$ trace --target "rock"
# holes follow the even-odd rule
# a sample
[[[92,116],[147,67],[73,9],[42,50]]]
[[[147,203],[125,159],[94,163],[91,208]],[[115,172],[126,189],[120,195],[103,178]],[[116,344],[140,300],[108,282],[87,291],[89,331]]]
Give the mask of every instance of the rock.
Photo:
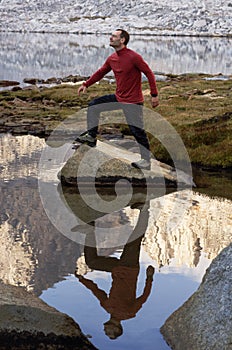
[[[19,91],[23,89],[19,86],[15,86],[10,90],[13,91]]]
[[[147,182],[152,183],[154,187],[161,187],[165,184],[171,187],[176,187],[176,176],[173,168],[167,165],[154,160],[152,162],[151,171],[145,170],[142,171],[131,166],[131,162],[140,160],[140,155],[129,151],[106,142],[102,142],[98,140],[96,148],[92,148],[84,144],[80,146],[72,156],[68,160],[61,170],[58,176],[63,184],[72,185],[76,186],[78,182],[92,183],[93,179],[96,185],[103,186],[111,185],[121,179],[125,179],[129,181],[133,184],[143,185]]]
[[[18,107],[29,107],[30,104],[28,102],[21,99],[17,97],[16,96],[12,102],[12,104]]]
[[[59,312],[55,309],[49,306],[33,294],[25,291],[22,287],[18,287],[7,285],[0,283],[0,349],[43,349],[77,349],[81,350],[96,349],[87,339],[82,333],[79,327],[74,320],[65,314]]]
[[[16,86],[21,84],[17,81],[4,80],[0,80],[0,87],[3,87]]]
[[[232,346],[232,244],[231,244],[221,252],[213,261],[207,271],[199,288],[182,306],[169,317],[161,328],[161,332],[169,345],[175,350],[198,350],[209,349],[222,350],[231,350]]]
[[[28,84],[35,85],[36,85],[38,80],[35,78],[24,78],[23,82]]]
[[[44,80],[43,79],[31,78],[24,78],[23,82],[29,84],[34,85],[39,84],[43,84],[44,82]]]

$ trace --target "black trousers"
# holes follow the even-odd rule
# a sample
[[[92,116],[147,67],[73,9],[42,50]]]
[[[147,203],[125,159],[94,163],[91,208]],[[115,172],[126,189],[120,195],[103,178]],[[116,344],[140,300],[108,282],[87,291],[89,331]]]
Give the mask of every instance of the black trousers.
[[[86,264],[92,269],[103,271],[111,272],[114,267],[119,266],[135,267],[139,267],[139,259],[141,244],[141,242],[145,234],[147,228],[149,217],[149,210],[148,205],[146,208],[141,210],[139,216],[137,223],[133,231],[123,249],[123,251],[119,259],[115,257],[105,256],[99,256],[97,252],[97,245],[95,235],[95,224],[96,223],[92,222],[93,226],[89,225],[90,229],[86,236],[84,251]]]
[[[111,94],[109,95],[105,95],[101,97],[95,99],[90,102],[88,106],[87,119],[87,125],[88,131],[91,136],[95,138],[98,132],[98,128],[100,113],[104,111],[108,111],[122,109],[126,119],[127,123],[132,134],[135,138],[138,143],[140,148],[141,158],[148,160],[150,160],[150,148],[148,139],[145,130],[144,132],[143,117],[143,103],[137,104],[121,103],[117,101],[115,94]]]

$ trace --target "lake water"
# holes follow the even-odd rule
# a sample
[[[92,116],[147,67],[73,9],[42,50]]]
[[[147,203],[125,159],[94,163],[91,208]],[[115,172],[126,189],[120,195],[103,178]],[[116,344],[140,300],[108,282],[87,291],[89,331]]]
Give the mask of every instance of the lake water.
[[[109,45],[109,35],[76,35],[72,34],[0,33],[0,79],[16,80],[22,82],[25,77],[36,77],[44,79],[54,76],[57,77],[64,77],[70,74],[77,74],[88,76],[92,74],[96,69],[100,67],[108,55],[113,52]],[[232,75],[232,64],[231,60],[232,54],[232,39],[224,38],[177,37],[141,36],[132,36],[129,47],[139,52],[149,64],[154,71],[158,72],[178,74],[183,73],[202,73]]]
[[[62,216],[57,219],[55,227],[42,200],[38,185],[39,162],[46,145],[43,139],[29,135],[17,136],[6,134],[0,136],[0,187],[1,195],[0,218],[1,242],[0,247],[1,265],[0,278],[6,283],[23,286],[34,293],[47,303],[72,317],[80,326],[84,334],[90,337],[90,341],[100,350],[123,349],[165,350],[169,349],[158,330],[170,314],[187,300],[198,287],[206,269],[219,252],[231,242],[232,201],[225,197],[232,182],[230,176],[225,176],[225,181],[219,181],[222,175],[214,174],[218,181],[218,186],[213,182],[213,195],[206,194],[212,190],[210,182],[207,188],[197,189],[193,192],[186,190],[178,197],[177,193],[170,193],[162,198],[155,198],[150,201],[150,206],[143,211],[143,220],[140,229],[144,236],[140,248],[140,271],[135,285],[137,298],[143,295],[143,299],[134,310],[134,317],[129,318],[127,307],[120,309],[125,319],[121,322],[123,329],[123,334],[113,341],[105,335],[103,324],[111,318],[108,311],[100,304],[98,292],[108,298],[112,295],[112,274],[107,269],[107,264],[102,264],[100,269],[91,269],[86,265],[83,247],[79,242],[74,228],[73,236],[68,238],[65,230],[59,230],[62,225]],[[139,209],[126,206],[120,210],[98,217],[95,221],[96,236],[103,234],[103,244],[99,254],[105,254],[118,259],[123,249],[114,249],[116,237],[111,237],[112,243],[108,244],[104,234],[115,228],[118,235],[126,234],[129,227],[132,231],[140,217]],[[55,172],[48,178],[44,178],[41,183],[58,199],[54,204],[54,209],[59,208],[60,196],[59,182]],[[70,206],[71,211],[81,212],[83,208],[71,204],[77,203],[78,197],[72,192],[65,194],[66,201]],[[146,271],[150,264],[156,269],[151,289],[148,284],[145,293]],[[77,279],[74,274],[76,267],[79,274],[84,276],[85,281],[90,279],[89,288]],[[130,279],[129,269],[126,277]],[[118,299],[120,303],[120,287]],[[114,279],[114,293],[116,285]],[[218,190],[220,196],[216,196]],[[129,263],[131,258],[127,256]]]
[[[75,268],[86,279],[94,282],[98,291],[103,290],[109,299],[112,282],[112,273],[103,270],[91,269],[86,265],[83,247],[76,238],[74,229],[73,237],[67,236],[62,227],[62,217],[55,226],[44,207],[38,185],[38,172],[40,158],[45,146],[45,140],[30,135],[13,137],[9,134],[0,136],[0,195],[1,265],[0,278],[6,283],[24,286],[27,290],[31,290],[48,304],[69,315],[79,324],[84,334],[88,335],[92,343],[100,350],[129,350],[134,349],[155,350],[165,350],[169,349],[158,330],[170,314],[187,300],[198,287],[206,269],[214,258],[231,242],[231,214],[232,210],[231,191],[232,182],[231,174],[198,172],[194,175],[202,180],[203,186],[192,191],[188,190],[179,197],[174,193],[165,196],[164,203],[160,198],[152,199],[145,215],[144,237],[140,247],[140,269],[137,281],[137,297],[143,295],[146,278],[146,270],[150,264],[156,269],[151,289],[147,287],[143,303],[134,317],[122,321],[123,334],[115,340],[109,339],[104,332],[104,324],[111,316],[101,305],[96,295],[74,276]],[[18,80],[22,82],[25,77],[36,77],[43,78],[65,76],[72,74],[90,75],[113,50],[108,47],[108,36],[85,35],[0,33],[0,79]],[[232,75],[231,62],[232,52],[231,39],[219,38],[138,37],[132,37],[130,47],[141,53],[151,66],[154,71],[178,74],[187,72]],[[126,206],[120,210],[95,219],[95,228],[98,235],[115,227],[119,235],[124,235],[128,227],[133,231],[140,216],[139,209]],[[44,179],[43,185],[49,189],[60,202],[59,182],[54,171],[53,179]],[[106,249],[102,249],[99,254],[104,253],[119,259],[122,249],[110,249],[109,244]],[[176,215],[175,206],[179,208],[181,215]],[[67,192],[66,200],[72,197]],[[125,309],[124,319],[128,317]],[[112,247],[116,246],[113,240]],[[90,281],[89,286],[94,287]]]

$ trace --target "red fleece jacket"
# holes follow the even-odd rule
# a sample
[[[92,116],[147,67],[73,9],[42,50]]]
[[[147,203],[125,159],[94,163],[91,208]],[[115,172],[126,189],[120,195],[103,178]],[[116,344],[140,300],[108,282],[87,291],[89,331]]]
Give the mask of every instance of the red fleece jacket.
[[[141,82],[142,74],[143,72],[147,78],[149,82],[151,94],[154,95],[158,95],[155,77],[152,71],[148,65],[139,54],[125,47],[120,50],[115,52],[109,56],[101,68],[96,71],[84,84],[87,88],[103,78],[106,74],[113,70],[116,80],[116,97],[119,102],[132,103],[139,103],[143,102],[143,98]]]
[[[100,305],[113,317],[118,320],[126,320],[135,317],[137,313],[141,308],[148,298],[150,294],[152,286],[152,279],[146,279],[145,286],[142,295],[136,298],[136,291],[137,279],[139,271],[139,268],[128,267],[124,266],[119,266],[112,269],[112,279],[113,277],[112,286],[109,295],[102,289],[98,288],[97,284],[90,280],[83,277],[79,281],[88,288],[97,297],[100,302]]]

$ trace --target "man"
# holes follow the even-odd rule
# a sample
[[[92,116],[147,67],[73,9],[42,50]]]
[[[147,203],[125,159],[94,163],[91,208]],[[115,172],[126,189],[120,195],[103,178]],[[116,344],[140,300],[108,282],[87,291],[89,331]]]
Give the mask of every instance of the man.
[[[140,210],[140,212],[137,223],[133,231],[123,249],[120,258],[109,256],[98,255],[97,243],[95,233],[95,222],[89,223],[86,233],[85,245],[84,250],[86,264],[92,269],[95,270],[111,272],[112,280],[112,284],[109,293],[107,293],[91,280],[86,278],[78,273],[78,268],[75,272],[75,275],[82,284],[92,292],[95,297],[99,300],[100,304],[105,311],[110,314],[109,320],[104,323],[104,330],[106,335],[111,339],[115,339],[123,334],[123,330],[121,321],[134,318],[148,298],[151,292],[153,277],[155,270],[151,265],[147,267],[145,285],[142,294],[139,296],[136,295],[138,277],[140,268],[139,259],[142,240],[147,228],[149,217],[149,212],[150,202],[144,203],[136,203],[130,207],[135,208]]]
[[[154,74],[150,68],[141,56],[127,47],[129,40],[129,35],[124,29],[118,29],[110,36],[110,46],[114,48],[115,52],[109,56],[101,68],[96,71],[87,81],[82,84],[78,90],[78,96],[81,92],[85,93],[87,88],[102,79],[108,73],[113,70],[116,80],[116,90],[115,94],[105,95],[90,102],[87,115],[87,131],[79,136],[76,141],[94,146],[96,145],[96,137],[98,130],[98,123],[101,111],[112,110],[112,103],[115,109],[117,109],[116,105],[123,110],[125,116],[131,132],[140,146],[141,160],[132,164],[135,168],[150,169],[150,151],[148,139],[143,127],[142,106],[144,101],[142,92],[141,79],[142,72],[145,74],[149,82],[151,94],[151,103],[153,108],[159,105],[158,97],[158,93]]]

